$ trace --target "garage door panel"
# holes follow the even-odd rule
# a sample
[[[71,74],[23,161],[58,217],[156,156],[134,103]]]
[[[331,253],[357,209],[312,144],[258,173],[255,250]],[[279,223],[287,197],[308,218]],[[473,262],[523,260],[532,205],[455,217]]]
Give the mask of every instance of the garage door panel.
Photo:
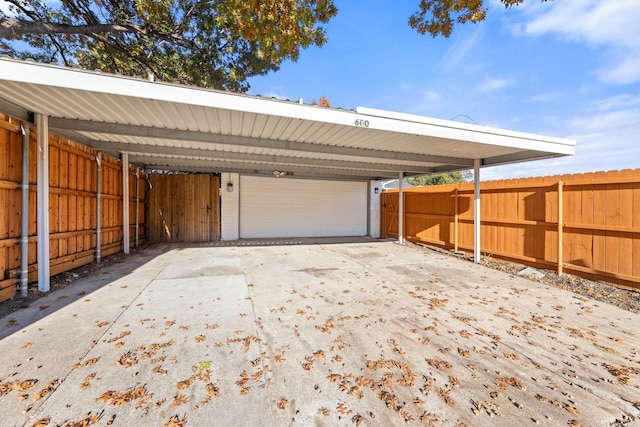
[[[358,236],[367,235],[367,184],[362,182],[326,181],[242,176],[240,186],[240,238],[292,237]]]

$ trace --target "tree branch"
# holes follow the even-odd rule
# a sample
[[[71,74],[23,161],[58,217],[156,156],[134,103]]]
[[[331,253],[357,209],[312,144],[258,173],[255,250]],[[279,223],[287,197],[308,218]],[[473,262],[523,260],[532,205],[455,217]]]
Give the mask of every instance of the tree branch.
[[[39,34],[76,34],[91,35],[95,33],[133,32],[140,33],[141,29],[134,26],[129,26],[114,24],[76,25],[72,25],[47,22],[36,22],[14,18],[2,18],[0,21],[0,38],[6,38],[28,34],[32,35]]]
[[[39,34],[49,35],[54,34],[83,35],[94,37],[100,33],[127,33],[140,35],[155,39],[163,40],[190,49],[199,49],[193,41],[185,39],[177,34],[167,34],[150,29],[145,26],[129,24],[125,25],[119,24],[101,24],[71,25],[58,23],[44,22],[36,22],[14,18],[0,18],[0,38],[9,38],[26,34],[32,35]]]

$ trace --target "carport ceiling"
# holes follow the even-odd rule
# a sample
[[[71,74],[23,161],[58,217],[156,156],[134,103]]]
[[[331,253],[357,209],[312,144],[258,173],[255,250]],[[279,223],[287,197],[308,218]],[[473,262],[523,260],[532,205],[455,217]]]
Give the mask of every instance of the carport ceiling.
[[[0,110],[25,121],[32,121],[34,113],[48,116],[50,129],[54,132],[103,152],[115,155],[128,152],[130,164],[149,169],[185,171],[271,174],[275,171],[291,172],[295,176],[329,177],[348,179],[373,179],[396,178],[400,172],[417,175],[473,168],[474,159],[480,159],[482,167],[574,154],[575,141],[366,108],[347,110],[322,107],[293,102],[125,77],[4,58],[0,58]]]

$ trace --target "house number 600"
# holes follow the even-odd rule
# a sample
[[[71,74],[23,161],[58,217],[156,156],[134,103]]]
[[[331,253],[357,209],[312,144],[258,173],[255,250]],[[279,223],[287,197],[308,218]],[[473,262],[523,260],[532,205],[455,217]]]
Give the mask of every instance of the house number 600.
[[[356,119],[355,122],[355,126],[364,127],[369,127],[369,121],[367,120],[360,119]]]

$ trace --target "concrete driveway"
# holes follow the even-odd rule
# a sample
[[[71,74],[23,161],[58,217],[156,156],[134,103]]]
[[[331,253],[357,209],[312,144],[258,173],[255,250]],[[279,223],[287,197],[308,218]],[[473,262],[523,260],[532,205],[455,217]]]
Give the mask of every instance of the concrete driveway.
[[[3,319],[0,334],[0,426],[44,425],[197,426],[219,425],[274,426],[299,425],[425,425],[508,426],[521,425],[580,426],[640,425],[640,316],[600,302],[440,254],[369,239],[354,242],[327,239],[266,245],[152,246],[91,278],[82,279],[38,301],[35,306]]]

